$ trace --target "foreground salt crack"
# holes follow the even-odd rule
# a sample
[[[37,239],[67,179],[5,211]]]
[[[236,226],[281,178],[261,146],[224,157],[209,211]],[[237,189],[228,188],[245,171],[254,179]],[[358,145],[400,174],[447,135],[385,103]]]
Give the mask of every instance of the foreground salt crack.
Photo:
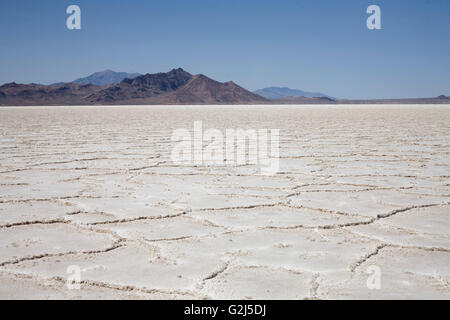
[[[367,106],[244,106],[71,107],[0,108],[0,298],[129,299],[257,299],[450,298],[450,106]],[[231,124],[237,128],[280,128],[280,173],[272,176],[255,174],[253,166],[179,166],[170,161],[170,137],[172,128],[189,128],[198,119],[211,128],[224,129]],[[69,265],[76,265],[83,269],[81,290],[68,290],[65,285]],[[366,269],[372,265],[379,266],[382,276],[380,290],[369,290]]]

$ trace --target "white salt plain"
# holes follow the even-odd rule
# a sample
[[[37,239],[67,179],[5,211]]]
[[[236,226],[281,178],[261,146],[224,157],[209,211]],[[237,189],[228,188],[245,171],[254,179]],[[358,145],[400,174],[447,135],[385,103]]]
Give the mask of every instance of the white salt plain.
[[[450,106],[390,105],[343,106],[180,106],[52,107],[0,108],[0,298],[75,299],[368,299],[450,298]],[[170,161],[172,130],[179,128],[191,129],[199,119],[205,128],[280,129],[280,173],[263,176],[255,166],[179,166]],[[81,290],[70,290],[66,287],[67,267],[79,266],[81,273]],[[379,289],[367,285],[372,265],[380,269]]]

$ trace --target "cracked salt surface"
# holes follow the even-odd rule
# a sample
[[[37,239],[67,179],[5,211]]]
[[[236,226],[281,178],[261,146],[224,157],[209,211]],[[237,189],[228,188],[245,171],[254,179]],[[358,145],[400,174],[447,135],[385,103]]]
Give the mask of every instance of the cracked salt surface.
[[[0,108],[0,298],[81,299],[294,299],[417,298],[450,299],[450,293],[450,126],[450,107],[446,106],[237,106],[65,107]],[[272,176],[260,175],[253,166],[177,166],[170,161],[172,129],[190,128],[200,119],[205,126],[224,130],[228,128],[280,129],[280,172]],[[81,267],[81,290],[67,290],[67,268],[70,264]],[[379,266],[381,273],[380,290],[370,290],[367,285],[369,266]]]

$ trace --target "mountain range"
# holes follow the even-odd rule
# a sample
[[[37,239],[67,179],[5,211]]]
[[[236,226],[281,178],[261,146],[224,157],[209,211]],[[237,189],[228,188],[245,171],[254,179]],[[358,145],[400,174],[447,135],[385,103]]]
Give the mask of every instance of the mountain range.
[[[450,104],[450,97],[442,95],[434,98],[401,99],[357,100],[338,100],[322,93],[316,93],[282,87],[270,87],[251,92],[231,81],[223,83],[212,79],[202,74],[193,75],[183,69],[177,68],[165,73],[146,74],[142,75],[135,73],[116,72],[109,70],[98,72],[84,78],[80,78],[68,83],[57,83],[50,85],[8,83],[0,86],[0,106],[26,106],[33,105],[37,106],[62,105],[133,105],[174,104],[357,104],[406,104],[410,103],[423,104]]]
[[[268,87],[254,91],[254,93],[264,97],[271,100],[276,100],[285,98],[290,97],[295,97],[316,98],[327,98],[334,99],[329,96],[322,93],[316,92],[308,92],[296,89],[293,89],[285,87]]]
[[[118,83],[106,85],[94,85],[91,81],[106,81],[104,77],[92,76],[86,78],[88,83],[79,84],[74,82],[57,84],[47,86],[36,84],[24,84],[10,83],[0,86],[0,105],[82,105],[139,104],[143,105],[152,104],[247,104],[269,103],[269,100],[245,89],[230,81],[223,83],[216,81],[201,74],[193,75],[180,68],[165,73],[161,73],[140,75],[133,78],[126,77]],[[115,76],[109,78],[111,81]]]
[[[102,72],[97,72],[87,77],[76,79],[71,83],[80,84],[90,84],[99,86],[103,86],[120,83],[123,80],[127,78],[132,79],[142,74],[137,73],[115,72],[111,70],[106,70]]]
[[[94,73],[86,77],[79,78],[75,80],[67,83],[82,84],[90,84],[99,86],[103,86],[120,83],[123,79],[130,78],[134,78],[142,74],[136,73],[117,72],[110,70],[104,70],[106,71],[98,72]],[[65,82],[57,82],[50,85],[55,86],[65,84]]]

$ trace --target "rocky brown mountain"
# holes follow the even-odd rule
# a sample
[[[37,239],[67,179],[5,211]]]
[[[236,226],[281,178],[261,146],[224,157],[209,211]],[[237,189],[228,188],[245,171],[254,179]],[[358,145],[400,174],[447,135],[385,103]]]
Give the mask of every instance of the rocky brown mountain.
[[[148,74],[137,77],[133,79],[125,79],[118,84],[102,89],[95,93],[87,97],[87,101],[94,104],[113,103],[127,102],[131,103],[132,101],[137,102],[141,101],[142,104],[151,103],[152,98],[167,94],[177,90],[188,83],[192,79],[192,75],[180,68],[178,69],[174,69],[169,72],[165,73]]]
[[[180,68],[165,73],[147,74],[131,79],[124,79],[118,84],[106,86],[84,85],[69,83],[51,86],[32,84],[27,85],[12,83],[0,86],[0,105],[80,105],[139,104],[143,105],[148,104],[238,104],[243,103],[247,104],[266,103],[270,101],[241,87],[232,82],[221,83],[202,75],[192,75]]]
[[[0,87],[0,105],[20,106],[37,105],[82,105],[86,104],[85,97],[97,91],[99,87],[92,85],[82,85],[69,83],[51,86],[46,86],[35,84],[18,84],[13,82],[4,85]]]
[[[119,84],[101,90],[87,97],[89,102],[97,104],[111,103],[130,104],[225,104],[254,103],[266,103],[268,100],[245,89],[231,82],[222,83],[209,78],[201,74],[197,75],[192,75],[180,68],[174,69],[167,73],[147,74],[131,79],[126,79]]]

